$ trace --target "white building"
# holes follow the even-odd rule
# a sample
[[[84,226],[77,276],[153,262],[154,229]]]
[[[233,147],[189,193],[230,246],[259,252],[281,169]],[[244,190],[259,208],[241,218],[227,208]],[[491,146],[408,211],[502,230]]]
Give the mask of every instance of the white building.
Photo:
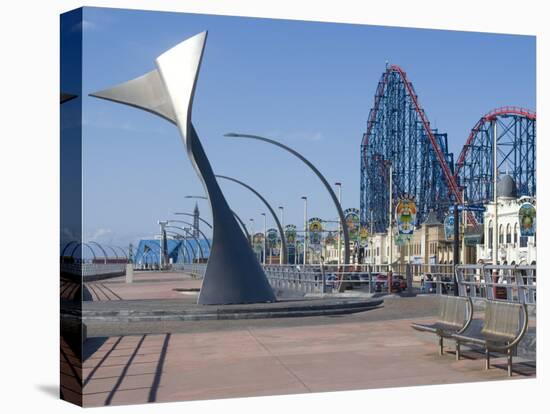
[[[531,197],[525,197],[517,198],[516,184],[510,175],[504,175],[499,181],[497,185],[498,203],[497,211],[498,237],[498,243],[497,248],[499,264],[536,264],[536,236],[532,237],[521,237],[519,227],[519,219],[518,212],[521,205],[527,201],[535,205],[536,201]],[[487,205],[487,210],[484,214],[484,243],[477,246],[477,254],[478,262],[488,263],[492,263],[493,251],[493,243],[495,211],[495,204],[491,203]]]

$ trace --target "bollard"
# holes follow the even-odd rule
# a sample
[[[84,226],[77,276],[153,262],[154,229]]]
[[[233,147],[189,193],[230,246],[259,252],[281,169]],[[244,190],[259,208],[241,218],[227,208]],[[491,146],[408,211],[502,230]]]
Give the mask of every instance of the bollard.
[[[132,263],[128,263],[127,265],[126,263],[126,283],[133,283],[133,265]]]

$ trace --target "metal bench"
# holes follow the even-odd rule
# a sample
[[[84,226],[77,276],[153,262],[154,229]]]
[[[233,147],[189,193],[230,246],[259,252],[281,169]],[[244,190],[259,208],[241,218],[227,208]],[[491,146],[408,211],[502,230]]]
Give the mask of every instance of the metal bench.
[[[490,352],[495,352],[502,353],[507,355],[507,366],[508,376],[512,376],[512,357],[516,346],[520,342],[527,330],[528,326],[528,316],[526,304],[487,300],[486,303],[484,319],[481,328],[477,327],[473,327],[467,331],[455,333],[452,337],[456,342],[456,359],[460,360],[460,347],[461,343],[480,345],[485,349],[486,360],[485,369],[489,369],[490,365]]]
[[[428,324],[412,323],[411,327],[417,330],[436,334],[439,338],[439,355],[443,355],[443,338],[449,338],[454,334],[459,334],[465,331],[471,323],[473,312],[473,305],[470,297],[446,296],[440,296],[439,314],[439,318],[434,324]]]

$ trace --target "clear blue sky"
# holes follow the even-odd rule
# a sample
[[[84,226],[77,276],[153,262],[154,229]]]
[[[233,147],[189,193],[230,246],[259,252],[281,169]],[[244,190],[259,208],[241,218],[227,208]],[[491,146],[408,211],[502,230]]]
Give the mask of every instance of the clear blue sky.
[[[84,93],[88,94],[133,78],[153,69],[155,57],[179,42],[203,30],[208,30],[209,34],[195,99],[193,121],[216,173],[236,177],[255,187],[274,204],[285,206],[285,222],[302,226],[303,218],[302,194],[309,196],[308,215],[335,220],[336,214],[328,195],[318,180],[304,165],[287,153],[264,143],[224,138],[226,132],[244,132],[267,136],[291,146],[315,163],[330,181],[343,183],[343,208],[359,207],[359,148],[376,87],[387,62],[401,65],[407,73],[433,126],[448,134],[451,149],[457,157],[471,128],[484,113],[498,106],[515,105],[535,110],[535,37],[247,18],[86,8],[84,12]],[[129,107],[85,96],[84,104],[84,234],[89,240],[122,245],[158,232],[157,219],[172,218],[173,211],[192,211],[195,201],[183,198],[188,194],[202,194],[202,187],[186,155],[176,128],[160,118]],[[263,231],[263,205],[252,194],[233,183],[220,182],[232,208],[245,220],[255,218],[255,231]],[[207,220],[211,216],[206,201],[198,201],[201,212]],[[275,225],[268,219],[268,228]]]

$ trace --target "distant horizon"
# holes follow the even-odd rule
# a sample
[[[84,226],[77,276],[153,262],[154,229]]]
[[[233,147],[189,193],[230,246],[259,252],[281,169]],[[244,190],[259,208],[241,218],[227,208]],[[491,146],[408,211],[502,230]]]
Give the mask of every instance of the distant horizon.
[[[359,207],[359,149],[377,85],[387,63],[402,66],[413,84],[433,128],[448,134],[449,146],[456,160],[471,129],[481,116],[495,108],[508,105],[524,107],[535,111],[535,36],[528,36],[265,19],[85,7],[83,24],[83,214],[84,240],[127,247],[143,238],[153,238],[159,232],[158,219],[178,219],[174,212],[192,212],[197,200],[185,199],[185,195],[204,195],[202,186],[188,159],[176,128],[163,120],[135,109],[89,97],[89,93],[109,87],[143,74],[154,68],[154,59],[164,51],[200,31],[208,30],[209,34],[196,92],[193,121],[215,173],[241,179],[261,192],[275,207],[284,206],[285,224],[295,224],[299,231],[303,225],[303,195],[308,195],[308,216],[336,220],[336,211],[320,181],[300,162],[284,151],[266,144],[222,137],[227,132],[252,133],[274,139],[294,148],[315,164],[331,183],[342,182],[342,208]],[[275,226],[264,206],[253,194],[233,183],[219,182],[230,205],[247,224],[254,218],[254,232],[263,231],[262,211],[267,213],[267,228]],[[206,200],[198,200],[201,216],[210,221],[210,211]]]

